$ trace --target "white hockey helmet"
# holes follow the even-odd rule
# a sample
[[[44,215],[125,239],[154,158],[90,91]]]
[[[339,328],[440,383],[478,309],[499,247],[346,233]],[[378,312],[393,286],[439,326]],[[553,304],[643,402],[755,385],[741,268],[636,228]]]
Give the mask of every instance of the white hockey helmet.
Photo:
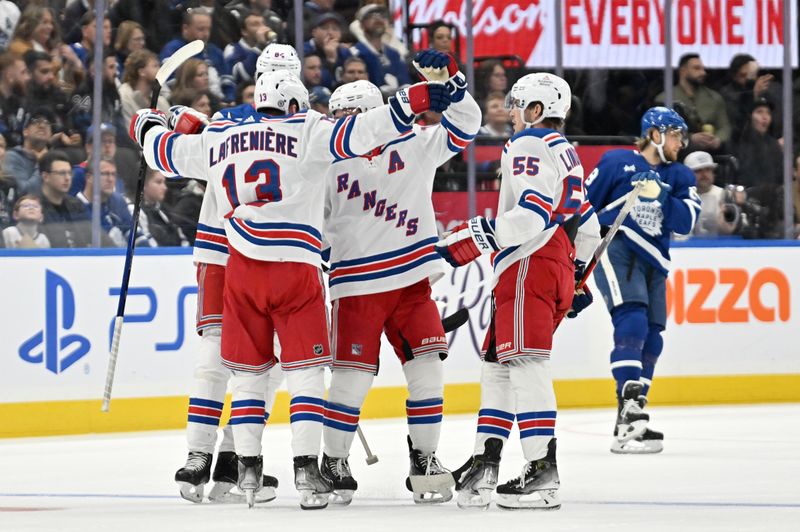
[[[271,43],[261,53],[256,62],[256,79],[263,73],[284,70],[292,71],[299,79],[301,70],[301,64],[295,49],[289,45],[276,43]]]
[[[288,70],[278,70],[280,71],[266,72],[260,76],[256,82],[254,96],[254,104],[257,111],[265,108],[276,109],[288,113],[291,102],[295,100],[300,109],[307,109],[309,105],[309,93],[298,77]]]
[[[337,110],[350,109],[359,109],[362,113],[383,105],[383,98],[381,93],[377,86],[366,80],[358,80],[340,86],[332,93],[329,103],[329,109],[332,114]]]
[[[553,74],[545,73],[533,73],[521,77],[512,87],[506,97],[506,109],[518,108],[524,111],[531,103],[540,102],[543,106],[543,112],[536,122],[531,123],[525,122],[527,128],[536,124],[547,118],[566,119],[571,103],[571,89],[565,80]]]

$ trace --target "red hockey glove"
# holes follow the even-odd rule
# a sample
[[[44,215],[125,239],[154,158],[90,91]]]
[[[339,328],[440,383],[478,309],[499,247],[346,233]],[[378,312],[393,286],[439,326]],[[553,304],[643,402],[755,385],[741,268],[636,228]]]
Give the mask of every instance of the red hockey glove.
[[[178,133],[185,134],[193,134],[200,133],[208,125],[209,121],[206,115],[190,107],[179,105],[175,105],[170,108],[170,117],[168,123],[170,129]]]
[[[145,136],[151,127],[157,126],[168,127],[167,117],[162,111],[155,109],[139,109],[132,117],[129,128],[129,135],[140,147],[143,146]]]
[[[493,221],[489,221],[481,216],[477,216],[456,227],[447,235],[436,244],[435,249],[448,263],[455,267],[463,266],[474,260],[482,254],[497,252],[500,248],[497,242],[494,232]]]

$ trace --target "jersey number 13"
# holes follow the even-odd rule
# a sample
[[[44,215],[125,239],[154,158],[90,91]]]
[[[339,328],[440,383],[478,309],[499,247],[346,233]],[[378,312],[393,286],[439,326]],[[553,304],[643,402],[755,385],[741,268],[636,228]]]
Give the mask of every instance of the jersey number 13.
[[[281,201],[282,196],[279,165],[272,159],[255,160],[245,172],[242,179],[237,182],[237,175],[235,164],[229,164],[225,170],[222,179],[222,184],[226,191],[228,199],[233,209],[242,204],[254,206],[260,206],[267,203]]]

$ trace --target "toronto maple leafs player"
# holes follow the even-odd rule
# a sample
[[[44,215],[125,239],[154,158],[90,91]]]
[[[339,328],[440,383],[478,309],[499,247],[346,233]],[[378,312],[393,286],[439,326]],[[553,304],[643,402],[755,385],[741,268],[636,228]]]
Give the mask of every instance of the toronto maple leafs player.
[[[192,502],[201,502],[204,495],[204,486],[212,477],[215,483],[208,497],[213,502],[234,502],[242,500],[232,490],[238,480],[238,466],[235,453],[231,426],[227,424],[223,430],[223,435],[212,476],[211,466],[230,370],[223,366],[220,351],[225,268],[228,258],[228,246],[223,225],[224,212],[219,212],[213,191],[206,190],[200,212],[193,255],[197,270],[198,294],[197,331],[201,338],[188,409],[187,432],[188,455],[186,464],[175,473],[175,480],[180,487],[181,496]],[[292,46],[272,43],[262,51],[256,63],[255,78],[267,72],[286,70],[300,76],[300,61]],[[188,107],[174,106],[171,110],[170,129],[181,134],[200,134],[208,123],[205,116]],[[271,369],[265,393],[265,422],[268,417],[278,388],[283,380],[280,366]],[[255,119],[256,109],[248,103],[218,112],[213,119]],[[267,475],[263,480],[264,487],[258,494],[258,501],[263,502],[274,499],[277,479]],[[275,349],[280,350],[276,339]]]
[[[318,458],[323,420],[324,368],[331,362],[321,269],[321,232],[324,215],[324,175],[333,160],[356,157],[394,139],[411,125],[416,114],[430,110],[442,113],[450,104],[450,94],[443,84],[419,83],[401,91],[385,106],[335,122],[312,110],[299,112],[308,106],[308,92],[297,77],[288,71],[265,73],[257,79],[255,97],[259,120],[220,120],[210,123],[200,135],[183,135],[168,130],[164,114],[148,109],[139,110],[131,121],[130,134],[142,148],[147,164],[168,176],[189,175],[207,179],[220,209],[226,212],[224,228],[229,250],[223,299],[223,321],[221,351],[224,365],[232,371],[233,401],[231,411],[235,447],[239,460],[239,485],[251,507],[262,484],[261,436],[264,428],[264,392],[270,369],[276,364],[273,348],[274,331],[279,335],[282,351],[280,363],[285,372],[289,391],[295,485],[301,495],[300,508],[310,509],[327,507],[331,486],[319,473]]]
[[[505,146],[501,158],[502,180],[497,219],[489,220],[480,215],[459,226],[437,244],[437,250],[454,266],[464,265],[483,254],[491,253],[494,268],[493,313],[481,354],[481,401],[473,457],[455,473],[459,507],[488,507],[495,487],[500,508],[560,508],[557,492],[560,485],[556,460],[555,426],[557,410],[549,364],[554,330],[573,305],[575,260],[589,261],[599,240],[599,226],[584,193],[584,171],[575,149],[557,130],[562,127],[571,103],[571,90],[563,78],[545,73],[532,73],[517,80],[506,98],[515,133]],[[526,463],[519,477],[498,486],[499,461],[516,418]]]
[[[329,284],[332,303],[333,374],[325,411],[322,474],[334,484],[334,502],[348,504],[357,485],[349,466],[348,457],[358,423],[362,404],[378,370],[381,335],[385,333],[399,359],[408,384],[409,396],[406,405],[409,432],[410,472],[406,484],[416,503],[444,503],[452,498],[453,477],[436,456],[441,427],[443,403],[442,361],[447,357],[447,342],[436,304],[431,297],[431,284],[444,275],[440,259],[433,246],[438,241],[431,195],[436,168],[464,149],[482,124],[480,108],[466,89],[466,81],[451,56],[429,49],[417,54],[415,62],[423,78],[430,68],[442,70],[453,101],[436,126],[407,125],[395,139],[358,158],[335,161],[328,172],[325,235],[331,247]],[[382,105],[381,90],[365,79],[341,86],[332,94],[329,105],[335,117],[355,115]]]
[[[618,413],[611,450],[616,453],[655,453],[663,450],[663,435],[648,428],[649,414],[644,411],[656,364],[663,347],[662,333],[666,325],[666,281],[670,266],[670,238],[672,233],[690,234],[701,210],[701,200],[696,192],[694,173],[676,160],[680,149],[687,144],[687,125],[678,113],[666,107],[652,107],[641,118],[641,138],[636,151],[622,149],[606,152],[587,180],[588,197],[598,213],[601,225],[608,226],[613,222],[625,197],[639,180],[646,183],[631,212],[610,244],[594,272],[596,283],[610,312],[614,329],[614,345],[611,355],[611,370],[616,382]]]

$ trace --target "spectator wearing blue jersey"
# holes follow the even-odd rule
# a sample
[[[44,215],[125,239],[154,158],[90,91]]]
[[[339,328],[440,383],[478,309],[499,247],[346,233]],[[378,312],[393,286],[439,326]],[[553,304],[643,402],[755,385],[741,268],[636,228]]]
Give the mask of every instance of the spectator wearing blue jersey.
[[[399,52],[382,41],[389,25],[387,8],[381,5],[373,4],[366,6],[359,11],[359,19],[365,36],[350,50],[355,55],[361,57],[367,65],[369,76],[369,81],[378,86],[385,96],[392,95],[398,88],[411,83],[407,65],[403,61]]]
[[[132,223],[132,219],[123,195],[115,191],[117,172],[117,167],[112,159],[101,159],[99,168],[99,172],[94,172],[90,164],[86,169],[84,190],[77,194],[77,199],[82,202],[85,208],[87,219],[92,219],[92,208],[94,174],[98,174],[98,182],[101,189],[101,210],[100,217],[102,230],[109,236],[111,242],[104,242],[104,245],[114,247],[126,247],[127,239]],[[144,237],[137,241],[137,246],[149,245]]]
[[[80,41],[68,45],[70,46],[83,65],[85,70],[89,73],[90,67],[89,61],[90,55],[94,48],[96,33],[96,16],[94,11],[89,11],[80,19],[81,37]],[[110,20],[106,17],[103,22],[103,47],[106,48],[110,46],[112,30]]]
[[[677,112],[664,107],[653,107],[646,112],[641,121],[641,138],[637,151],[623,149],[607,151],[586,181],[589,200],[597,212],[601,225],[608,227],[612,224],[627,196],[638,182],[639,197],[595,269],[595,280],[611,315],[614,331],[614,345],[611,355],[611,370],[615,380],[619,407],[611,452],[622,453],[660,452],[663,448],[663,435],[647,428],[649,415],[644,411],[656,364],[663,347],[662,331],[666,328],[666,281],[670,266],[670,238],[672,233],[690,234],[701,211],[700,199],[695,189],[695,176],[690,169],[677,161],[678,153],[687,142],[688,126]]]
[[[242,83],[255,81],[256,63],[261,52],[268,42],[268,36],[272,30],[265,24],[264,18],[259,12],[251,12],[240,18],[239,25],[241,38],[237,42],[229,44],[225,49],[224,54],[225,59],[231,69],[234,82],[237,86]]]
[[[166,44],[161,51],[160,58],[162,63],[184,45],[198,39],[206,43],[204,50],[194,57],[202,60],[208,64],[210,89],[213,94],[225,101],[233,102],[235,98],[235,85],[231,76],[230,67],[225,60],[223,52],[219,47],[209,41],[212,24],[211,12],[205,8],[197,8],[185,11],[181,29],[181,37],[173,39]]]
[[[341,43],[343,21],[339,15],[329,12],[318,15],[311,24],[311,39],[305,42],[304,47],[305,55],[317,54],[321,60],[321,84],[332,91],[341,79],[342,72],[345,61],[352,56],[350,50]]]

